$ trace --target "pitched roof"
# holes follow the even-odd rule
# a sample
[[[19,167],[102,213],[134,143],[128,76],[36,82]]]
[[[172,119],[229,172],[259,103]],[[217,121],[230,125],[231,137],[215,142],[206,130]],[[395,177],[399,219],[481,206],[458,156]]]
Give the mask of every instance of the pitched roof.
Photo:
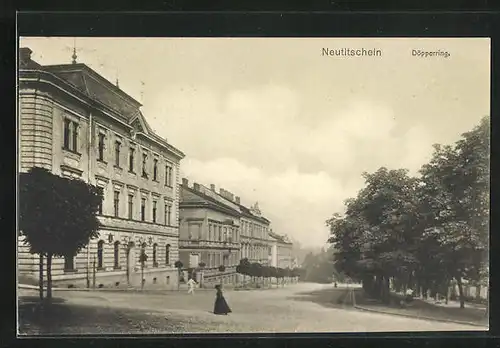
[[[232,214],[238,216],[240,215],[240,212],[227,205],[216,199],[199,191],[189,187],[185,185],[181,185],[181,190],[186,190],[200,198],[200,201],[191,201],[183,199],[182,194],[181,197],[180,207],[189,207],[190,204],[196,205],[202,202],[206,207],[211,208],[215,208],[223,211],[229,214]]]
[[[55,74],[77,88],[89,97],[99,101],[117,112],[120,117],[126,121],[130,121],[135,116],[139,113],[139,109],[142,105],[137,101],[86,65],[81,63],[77,64],[51,65],[44,66],[44,69]]]
[[[153,131],[140,110],[142,104],[85,64],[81,63],[73,64],[47,65],[43,66],[28,58],[28,61],[22,66],[25,68],[45,71],[61,79],[66,83],[75,88],[89,98],[98,102],[104,107],[114,112],[115,116],[131,126],[138,119],[140,124],[139,131],[168,150],[177,157],[181,159],[185,157],[184,153],[168,143],[167,140],[159,136]],[[26,54],[32,54],[30,48],[21,48]]]

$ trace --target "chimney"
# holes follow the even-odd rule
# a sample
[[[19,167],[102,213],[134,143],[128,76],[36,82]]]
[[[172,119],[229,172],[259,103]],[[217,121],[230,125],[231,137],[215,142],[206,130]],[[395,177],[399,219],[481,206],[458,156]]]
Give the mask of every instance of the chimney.
[[[230,201],[234,201],[234,194],[230,192],[228,192],[228,197]]]
[[[236,196],[235,199],[236,203],[239,204],[240,204],[240,197]]]
[[[210,188],[213,192],[216,192],[216,189],[214,184],[212,184],[211,183]]]
[[[219,189],[219,194],[224,197],[225,192],[226,191],[222,188]]]
[[[193,189],[196,191],[200,191],[200,184],[196,183],[193,183]]]
[[[187,187],[189,183],[188,179],[186,178],[182,178],[182,185]]]
[[[32,50],[30,48],[26,47],[22,47],[21,49],[20,47],[19,58],[19,63],[20,65],[24,65],[28,64],[31,59]]]

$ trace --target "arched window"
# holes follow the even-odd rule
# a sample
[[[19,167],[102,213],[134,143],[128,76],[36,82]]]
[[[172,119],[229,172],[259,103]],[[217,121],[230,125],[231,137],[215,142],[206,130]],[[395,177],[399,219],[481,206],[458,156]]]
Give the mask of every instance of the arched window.
[[[166,247],[165,261],[165,265],[169,265],[170,263],[170,244],[167,244]]]
[[[157,243],[153,244],[153,267],[158,267],[157,258],[157,244],[155,244]]]
[[[120,242],[118,241],[117,240],[114,244],[114,268],[116,269],[120,268],[120,259],[119,255],[120,247]]]
[[[103,268],[103,253],[104,241],[100,239],[97,245],[97,268],[99,269]]]

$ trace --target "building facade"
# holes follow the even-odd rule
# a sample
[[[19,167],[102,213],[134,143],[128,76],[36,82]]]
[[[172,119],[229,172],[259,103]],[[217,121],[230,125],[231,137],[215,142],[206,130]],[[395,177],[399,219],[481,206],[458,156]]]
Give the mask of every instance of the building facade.
[[[202,278],[201,282],[206,285],[213,283],[233,283],[237,281],[236,267],[240,260],[240,213],[238,205],[226,196],[224,190],[217,193],[213,184],[210,189],[195,182],[191,188],[187,179],[183,179],[181,187],[179,252],[181,261],[185,269],[196,270],[198,281]],[[222,271],[219,266],[225,266]]]
[[[241,216],[241,242],[242,258],[246,258],[251,262],[259,263],[265,265],[269,265],[269,241],[270,221],[264,217],[263,217],[257,202],[250,209],[240,204]]]
[[[181,190],[180,215],[180,259],[186,269],[198,269],[195,273],[202,273],[204,284],[217,283],[234,283],[242,279],[242,275],[237,275],[236,268],[242,258],[248,258],[249,261],[265,265],[269,264],[269,230],[270,221],[263,217],[257,203],[250,208],[241,204],[240,198],[227,190],[220,188],[218,192],[213,184],[208,187],[195,183],[190,187],[187,179],[183,179]],[[219,269],[221,265],[225,266],[223,272]],[[203,270],[199,269],[200,264],[204,264]]]
[[[54,284],[64,286],[139,286],[142,282],[176,289],[178,279],[174,263],[178,259],[179,213],[179,166],[184,154],[152,131],[140,110],[141,104],[112,83],[84,64],[76,63],[76,54],[72,64],[42,66],[31,59],[31,49],[21,47],[19,63],[19,171],[24,172],[35,166],[46,168],[56,175],[77,178],[96,186],[102,191],[104,199],[98,213],[98,218],[102,226],[99,238],[90,241],[89,246],[74,257],[57,258],[53,260],[52,271]],[[18,265],[19,277],[38,279],[38,255],[30,255],[20,236],[18,251]],[[139,258],[142,249],[148,256],[142,279]]]
[[[297,261],[293,254],[292,250],[293,244],[287,240],[288,239],[284,236],[279,235],[271,231],[269,234],[269,249],[271,266],[285,269],[288,268],[293,269],[291,268],[297,267]]]

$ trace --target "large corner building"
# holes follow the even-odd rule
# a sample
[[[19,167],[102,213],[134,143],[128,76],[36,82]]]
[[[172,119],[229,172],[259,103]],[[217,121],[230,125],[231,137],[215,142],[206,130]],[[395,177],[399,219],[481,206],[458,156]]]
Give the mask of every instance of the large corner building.
[[[31,49],[21,47],[19,62],[19,171],[24,172],[35,166],[46,168],[56,175],[77,178],[97,186],[102,190],[104,198],[98,217],[102,225],[99,238],[91,241],[88,247],[74,257],[56,258],[52,264],[54,285],[82,287],[94,285],[111,286],[138,286],[142,282],[139,260],[140,250],[144,249],[149,257],[145,266],[144,283],[176,288],[178,279],[174,263],[178,260],[179,222],[179,165],[184,154],[152,131],[140,109],[140,103],[86,65],[77,63],[75,56],[72,64],[42,66],[31,59]],[[18,265],[19,277],[38,279],[38,257],[29,253],[20,236],[18,251]]]

